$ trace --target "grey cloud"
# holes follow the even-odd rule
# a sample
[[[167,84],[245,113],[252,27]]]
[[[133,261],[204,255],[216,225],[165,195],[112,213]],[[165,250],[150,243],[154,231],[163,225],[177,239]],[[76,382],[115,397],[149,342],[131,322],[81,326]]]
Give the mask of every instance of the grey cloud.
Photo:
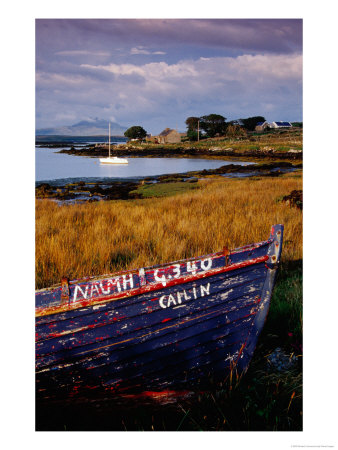
[[[52,47],[57,51],[64,51],[83,48],[91,50],[102,50],[102,42],[106,49],[117,44],[128,45],[132,44],[136,47],[157,45],[174,46],[194,45],[207,47],[212,46],[242,50],[278,52],[288,53],[302,50],[302,19],[296,19],[157,19],[103,19],[99,20],[91,19],[37,19],[36,24],[36,31],[38,47],[41,51]]]
[[[116,65],[83,67],[85,74],[68,76],[57,74],[43,74],[38,83],[43,89],[41,96],[47,101],[65,102],[75,109],[84,104],[94,111],[89,114],[100,116],[99,110],[104,108],[125,123],[147,115],[157,117],[160,111],[164,111],[169,116],[184,115],[189,104],[210,110],[223,108],[226,118],[237,110],[242,109],[242,116],[248,115],[247,109],[250,102],[253,109],[264,109],[265,105],[270,103],[275,104],[277,108],[285,108],[301,95],[301,56],[264,56],[257,56],[230,58],[209,58],[208,60],[184,61],[174,65],[163,63],[154,63],[141,66],[125,65]],[[263,116],[265,111],[259,111]],[[206,113],[205,109],[200,114]]]
[[[81,50],[66,50],[64,51],[59,51],[55,53],[56,55],[69,56],[74,57],[72,56],[83,55],[106,56],[110,56],[110,53],[106,52],[95,51]]]
[[[135,55],[141,55],[139,54],[146,55],[165,55],[166,53],[167,52],[159,51],[154,51],[148,50],[144,47],[142,46],[138,46],[140,47],[134,47],[130,50],[130,54]]]
[[[36,111],[37,127],[64,125],[67,117],[75,117],[79,120],[89,116],[104,118],[114,116],[118,122],[127,126],[142,122],[149,132],[158,132],[166,126],[178,126],[184,129],[184,120],[190,115],[200,115],[216,112],[230,119],[252,115],[264,115],[269,119],[301,120],[302,72],[302,20],[171,20],[40,20],[36,23],[36,93]],[[230,56],[218,50],[229,48]],[[169,60],[170,51],[175,60]],[[134,48],[134,55],[129,53]]]

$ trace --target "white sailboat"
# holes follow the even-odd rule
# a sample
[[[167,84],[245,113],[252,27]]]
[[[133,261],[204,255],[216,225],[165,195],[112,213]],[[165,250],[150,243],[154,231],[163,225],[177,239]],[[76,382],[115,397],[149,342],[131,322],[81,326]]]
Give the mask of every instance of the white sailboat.
[[[115,156],[113,157],[111,157],[110,144],[110,122],[109,124],[109,144],[108,142],[109,150],[109,157],[107,158],[101,158],[99,159],[101,164],[128,164],[128,159],[124,158],[120,158]]]

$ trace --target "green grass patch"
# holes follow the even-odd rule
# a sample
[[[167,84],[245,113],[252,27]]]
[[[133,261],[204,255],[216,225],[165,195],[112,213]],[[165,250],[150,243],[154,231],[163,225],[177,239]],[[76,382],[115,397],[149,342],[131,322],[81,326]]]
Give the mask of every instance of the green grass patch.
[[[159,183],[140,186],[137,190],[131,192],[131,194],[137,194],[142,196],[142,198],[162,197],[166,197],[178,194],[194,189],[199,188],[198,183],[182,182],[171,182],[167,183]]]
[[[282,145],[281,146],[277,146],[275,150],[279,152],[286,152],[290,150],[290,146]]]
[[[303,321],[302,316],[303,302],[302,304],[303,288],[302,260],[281,264],[272,296],[269,313],[261,337],[263,341],[269,337],[275,336],[275,345],[283,347],[289,352],[294,351],[301,353],[302,349],[302,327]]]

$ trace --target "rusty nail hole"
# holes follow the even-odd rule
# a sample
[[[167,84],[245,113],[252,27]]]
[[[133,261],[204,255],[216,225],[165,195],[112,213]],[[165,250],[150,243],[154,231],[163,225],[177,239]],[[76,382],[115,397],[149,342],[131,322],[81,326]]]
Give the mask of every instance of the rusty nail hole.
[[[281,233],[281,231],[277,231],[277,235],[280,235]]]
[[[277,258],[276,259],[276,255],[273,255],[271,259],[273,263],[274,262],[275,262]]]
[[[278,242],[276,242],[275,245],[277,248],[279,246]]]

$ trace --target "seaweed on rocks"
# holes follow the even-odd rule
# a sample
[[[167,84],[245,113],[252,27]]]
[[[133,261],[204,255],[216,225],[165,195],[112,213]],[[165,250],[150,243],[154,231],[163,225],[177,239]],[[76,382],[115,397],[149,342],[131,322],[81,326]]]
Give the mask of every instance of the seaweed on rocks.
[[[213,157],[217,156],[222,157],[235,157],[276,160],[302,160],[302,152],[289,152],[277,151],[272,149],[262,150],[249,150],[241,151],[230,148],[219,148],[215,147],[205,148],[186,147],[182,146],[174,148],[168,148],[161,146],[155,148],[151,147],[141,147],[129,145],[113,146],[114,155],[120,157],[176,157]],[[95,157],[95,158],[108,156],[108,148],[100,147],[88,146],[83,148],[69,149],[69,148],[60,150],[60,153],[64,153],[72,155]]]
[[[215,169],[206,169],[199,171],[193,171],[185,173],[177,173],[144,178],[137,181],[99,181],[94,183],[83,180],[58,186],[53,186],[47,183],[41,183],[36,185],[36,198],[41,199],[49,198],[59,201],[72,201],[125,200],[139,198],[137,191],[137,187],[147,184],[185,182],[192,183],[197,182],[199,178],[210,176],[268,176],[277,177],[286,172],[292,171],[302,168],[302,163],[294,164],[285,161],[265,164],[251,164],[243,166],[238,164],[233,164],[225,165]],[[285,198],[285,201],[289,201],[291,205],[302,208],[302,198],[300,206],[298,194],[291,193],[292,198]]]
[[[104,200],[118,200],[120,199],[125,200],[136,197],[133,195],[129,195],[131,191],[135,190],[138,185],[138,182],[113,182],[109,183],[105,182],[98,182],[94,184],[90,183],[85,184],[85,181],[81,181],[74,183],[69,183],[62,186],[52,186],[46,183],[42,183],[36,187],[36,198],[48,198],[60,201],[69,200],[91,201]]]

